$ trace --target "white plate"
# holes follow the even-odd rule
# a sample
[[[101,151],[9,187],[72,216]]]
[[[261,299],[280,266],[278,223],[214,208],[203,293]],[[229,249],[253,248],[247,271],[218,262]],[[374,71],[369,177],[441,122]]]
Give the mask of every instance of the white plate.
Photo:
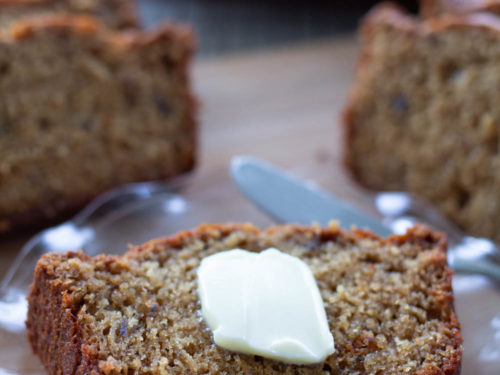
[[[159,197],[138,205],[128,214],[106,222],[96,230],[94,239],[85,247],[94,253],[114,249],[114,253],[125,252],[129,243],[137,244],[152,238],[171,234],[183,229],[193,227],[205,221],[227,221],[242,217],[247,220],[243,211],[249,207],[236,204],[233,211],[225,211],[219,214],[217,208],[217,200],[197,201],[195,206],[179,196],[174,199]],[[500,373],[500,287],[480,276],[457,275],[454,279],[455,302],[464,340],[464,349],[462,367],[462,375],[491,375]],[[19,298],[16,303],[0,305],[1,320],[6,324],[0,327],[0,375],[46,374],[38,358],[33,355],[27,341],[22,323],[24,319],[26,306],[23,298]],[[253,211],[251,216],[258,225],[269,225],[269,220],[263,216],[259,218]],[[11,324],[7,323],[9,315],[12,320]]]

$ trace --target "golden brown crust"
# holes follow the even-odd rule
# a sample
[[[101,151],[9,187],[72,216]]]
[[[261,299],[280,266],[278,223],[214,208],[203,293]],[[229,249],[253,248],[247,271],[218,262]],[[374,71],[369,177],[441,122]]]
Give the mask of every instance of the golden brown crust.
[[[85,35],[94,34],[105,40],[111,44],[124,45],[128,48],[135,46],[143,46],[161,41],[183,41],[184,52],[188,57],[194,50],[195,46],[193,30],[188,26],[176,25],[169,23],[164,23],[153,29],[149,30],[134,30],[118,31],[107,28],[102,22],[94,17],[83,15],[76,15],[59,13],[47,15],[42,17],[38,16],[26,17],[12,25],[0,39],[0,42],[7,42],[12,39],[21,41],[31,36],[35,33],[45,30],[58,30],[77,33]]]
[[[478,28],[489,30],[500,39],[500,19],[495,15],[488,12],[479,12],[459,14],[445,14],[441,16],[423,21],[406,13],[400,6],[390,2],[386,2],[378,5],[372,9],[364,19],[361,28],[362,39],[370,40],[374,27],[381,24],[384,24],[389,27],[403,31],[416,33],[422,35],[427,35],[449,29],[460,29],[464,28],[473,30]]]
[[[11,38],[13,42],[22,41],[32,36],[41,30],[57,30],[74,32],[82,34],[94,34],[101,30],[106,36],[121,35],[117,33],[115,34],[102,27],[98,20],[89,16],[78,16],[66,14],[52,14],[44,17],[36,16],[26,17],[11,26],[7,31],[4,38],[7,40]],[[116,43],[116,39],[112,42]]]
[[[12,11],[12,17],[17,18],[29,15],[39,12],[38,15],[44,14],[47,11],[55,13],[69,13],[75,15],[83,15],[94,16],[101,19],[102,22],[106,23],[108,27],[119,29],[136,28],[140,26],[137,12],[134,1],[130,0],[108,0],[85,3],[72,2],[67,0],[0,0],[0,10],[7,13]]]
[[[239,230],[252,233],[256,235],[260,232],[258,228],[249,223],[238,224],[240,223],[232,224],[217,224],[205,223],[191,230],[182,231],[172,236],[165,237],[154,239],[131,249],[124,256],[135,256],[140,253],[152,248],[156,245],[161,245],[179,250],[185,243],[195,239],[193,238],[205,239],[212,236],[219,236],[224,237],[234,231]],[[275,227],[268,230],[275,230],[280,227]]]
[[[402,7],[391,2],[384,2],[374,7],[364,18],[361,25],[361,35],[363,40],[368,41],[371,39],[374,27],[384,24],[388,27],[407,32],[423,35],[427,35],[447,29],[460,29],[465,28],[470,29],[474,29],[478,28],[490,30],[494,33],[500,33],[500,19],[493,14],[485,12],[458,14],[445,14],[440,17],[433,18],[425,20],[421,20],[405,12]],[[365,43],[368,47],[370,43]]]
[[[430,18],[437,17],[443,14],[449,13],[454,14],[462,14],[486,11],[484,12],[500,13],[500,2],[497,0],[420,0],[420,14],[425,18]]]
[[[29,298],[29,311],[27,323],[28,337],[35,353],[39,355],[49,374],[61,373],[66,374],[111,373],[115,370],[111,362],[99,363],[99,355],[92,346],[87,344],[78,322],[78,312],[83,296],[65,293],[70,284],[65,282],[53,271],[58,265],[73,258],[81,259],[86,262],[100,262],[111,272],[123,266],[126,260],[151,259],[151,254],[165,248],[178,250],[195,243],[221,240],[237,232],[246,233],[252,238],[278,238],[282,239],[315,238],[321,242],[329,242],[355,243],[366,239],[379,241],[380,245],[393,244],[400,246],[407,244],[417,244],[422,250],[437,249],[428,253],[426,263],[430,269],[443,270],[445,273],[428,293],[435,293],[439,302],[449,314],[449,319],[442,327],[452,333],[447,346],[453,349],[446,358],[441,368],[431,365],[425,365],[416,373],[420,375],[458,375],[460,371],[462,341],[459,324],[454,312],[451,280],[452,272],[446,264],[446,239],[444,235],[431,231],[428,227],[421,225],[416,226],[403,235],[394,235],[384,239],[368,231],[358,230],[346,231],[333,224],[326,228],[291,225],[279,226],[260,231],[250,224],[205,224],[193,230],[181,232],[173,236],[154,240],[133,248],[121,257],[103,255],[93,259],[81,253],[53,254],[44,255],[37,264],[35,275]],[[373,337],[367,334],[361,334],[351,347],[344,345],[336,348],[342,354],[351,352],[363,353],[374,344]],[[333,371],[332,365],[326,365],[318,371],[328,370]]]
[[[82,360],[82,352],[81,333],[77,321],[78,301],[68,297],[65,286],[62,281],[58,279],[54,272],[54,265],[41,258],[35,271],[34,282],[30,291],[30,308],[26,322],[27,326],[28,338],[34,351],[41,359],[49,373],[74,374]],[[78,257],[82,259],[89,259],[83,253],[68,253],[66,258]]]
[[[195,47],[193,34],[190,28],[169,24],[164,24],[152,30],[147,31],[131,30],[124,32],[110,30],[93,17],[62,14],[54,14],[41,17],[27,17],[17,22],[0,35],[0,44],[11,44],[24,43],[41,32],[61,32],[99,39],[104,44],[108,44],[110,49],[119,48],[125,53],[146,50],[150,47],[165,45],[176,46],[175,69],[186,88],[181,99],[186,102],[181,119],[185,146],[178,150],[178,157],[181,161],[175,173],[166,169],[162,173],[150,172],[147,165],[135,175],[134,179],[126,182],[135,182],[168,179],[189,171],[194,168],[196,161],[197,139],[197,127],[196,118],[198,103],[188,89],[190,85],[188,71],[188,65]],[[69,199],[59,199],[56,207],[51,201],[22,212],[8,213],[0,213],[0,233],[10,232],[29,227],[36,227],[42,224],[46,225],[56,219],[64,219],[103,192],[103,188],[97,186],[95,191],[84,195],[76,194]]]

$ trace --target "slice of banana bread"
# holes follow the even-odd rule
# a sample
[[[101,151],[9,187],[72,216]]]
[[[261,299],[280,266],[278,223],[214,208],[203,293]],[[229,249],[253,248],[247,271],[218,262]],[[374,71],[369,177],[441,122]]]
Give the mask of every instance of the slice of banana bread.
[[[460,16],[448,15],[421,21],[388,4],[384,4],[375,8],[363,22],[361,31],[362,49],[356,76],[345,114],[347,135],[345,160],[356,178],[367,187],[383,190],[407,190],[430,201],[452,220],[470,233],[500,241],[500,131],[500,112],[498,90],[500,84],[500,18],[490,13],[480,13]]]
[[[0,96],[0,232],[55,216],[79,206],[111,187],[124,183],[168,178],[190,170],[195,161],[195,105],[188,82],[188,64],[193,48],[192,34],[188,28],[167,25],[151,31],[111,32],[92,18],[54,15],[50,17],[27,19],[17,22],[5,33],[0,35],[0,91],[5,94]]]
[[[27,323],[28,336],[34,351],[42,360],[49,374],[351,374],[417,374],[421,375],[458,374],[460,370],[462,343],[459,326],[453,309],[452,272],[446,264],[446,239],[422,226],[415,227],[403,235],[382,239],[371,233],[357,230],[345,231],[332,224],[329,228],[289,226],[274,227],[262,232],[248,224],[236,225],[205,225],[169,238],[154,240],[132,249],[123,256],[100,256],[91,258],[81,253],[47,254],[38,261],[31,290]],[[304,366],[287,364],[257,356],[239,354],[214,346],[211,332],[201,317],[196,280],[196,270],[202,258],[214,253],[235,248],[259,251],[273,247],[298,257],[308,264],[316,279],[324,302],[330,328],[334,337],[336,351],[320,364]]]
[[[420,0],[420,13],[425,18],[429,18],[438,16],[442,14],[450,13],[455,14],[463,14],[482,11],[486,11],[500,14],[500,0]]]
[[[34,15],[40,16],[56,12],[83,15],[94,16],[98,18],[110,28],[121,29],[139,26],[136,13],[134,0],[0,0],[0,28],[10,25],[22,17]]]

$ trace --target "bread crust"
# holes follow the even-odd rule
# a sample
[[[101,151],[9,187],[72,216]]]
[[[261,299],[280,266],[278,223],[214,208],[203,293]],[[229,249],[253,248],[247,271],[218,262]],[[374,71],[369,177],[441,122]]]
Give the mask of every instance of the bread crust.
[[[146,31],[135,30],[119,31],[110,30],[94,17],[62,14],[53,14],[44,16],[27,17],[16,23],[0,34],[0,44],[13,44],[22,43],[42,31],[50,31],[76,34],[91,38],[95,37],[100,39],[111,48],[118,48],[124,51],[142,50],[154,45],[169,44],[178,46],[177,69],[186,88],[190,86],[188,68],[195,46],[194,35],[190,28],[166,23],[154,29]],[[97,186],[95,191],[84,196],[76,195],[68,199],[59,199],[56,206],[52,202],[21,212],[4,214],[0,213],[0,233],[14,232],[25,229],[39,227],[68,217],[100,194],[105,191]],[[197,155],[197,121],[198,103],[194,96],[186,89],[186,97],[181,98],[187,102],[182,116],[183,136],[186,141],[184,149],[179,150],[180,160],[175,172],[165,170],[160,174],[149,171],[147,166],[136,174],[135,178],[127,183],[170,179],[190,171],[195,167]]]
[[[29,340],[35,353],[40,357],[47,371],[51,374],[78,374],[89,354],[82,342],[82,333],[77,321],[78,306],[75,300],[68,296],[64,283],[54,275],[54,265],[41,258],[34,275],[36,282],[31,287],[29,300],[31,305],[26,322]],[[88,256],[81,253],[68,253],[67,259],[77,257],[83,260],[89,260]],[[92,372],[92,361],[85,366]]]
[[[109,3],[109,7],[113,10],[115,20],[106,19],[106,15],[102,15],[104,21],[111,27],[119,29],[135,28],[140,27],[140,24],[136,7],[134,1],[130,0],[104,0],[101,4]],[[56,6],[63,6],[70,1],[66,0],[0,0],[0,10],[19,9],[23,8],[27,11],[42,10],[46,8],[50,9],[51,6],[55,7],[54,12],[61,12]],[[87,12],[72,8],[70,3],[63,12],[79,14],[83,15]],[[87,10],[88,15],[94,15],[100,18],[99,9]]]
[[[500,2],[497,0],[420,0],[420,13],[423,18],[430,18],[437,17],[445,13],[458,14],[463,14],[477,12],[484,12],[500,13]]]
[[[69,295],[66,291],[69,286],[54,271],[58,263],[77,258],[87,262],[95,261],[118,264],[120,260],[139,260],[160,247],[181,250],[184,246],[201,241],[216,240],[229,236],[234,232],[243,232],[256,236],[272,236],[279,233],[281,237],[306,235],[312,233],[323,241],[359,241],[366,238],[378,241],[382,244],[393,244],[399,246],[410,243],[419,245],[423,249],[438,249],[428,261],[444,271],[445,275],[441,279],[440,284],[433,287],[434,293],[440,293],[442,302],[450,312],[450,319],[446,327],[454,333],[448,345],[458,350],[445,361],[443,367],[425,366],[418,371],[418,375],[456,375],[460,374],[462,340],[458,321],[454,311],[451,279],[453,273],[446,264],[446,237],[442,234],[434,232],[424,225],[419,225],[412,228],[404,235],[392,235],[384,239],[369,231],[354,229],[350,231],[344,230],[335,225],[324,228],[295,225],[274,226],[262,232],[250,224],[205,224],[193,230],[185,231],[172,236],[153,240],[132,248],[122,256],[109,256],[101,255],[93,259],[80,252],[71,252],[64,254],[46,254],[38,261],[28,299],[29,305],[27,324],[28,338],[35,354],[39,355],[49,374],[102,374],[108,372],[98,365],[98,355],[85,342],[85,335],[78,323],[78,310],[81,303],[81,296]],[[336,349],[349,351],[354,349],[346,347]]]

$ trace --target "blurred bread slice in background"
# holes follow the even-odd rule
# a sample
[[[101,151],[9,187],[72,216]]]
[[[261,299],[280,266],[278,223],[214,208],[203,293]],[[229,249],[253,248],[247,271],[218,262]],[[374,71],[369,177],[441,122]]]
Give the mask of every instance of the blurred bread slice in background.
[[[92,17],[60,15],[54,14],[19,20],[0,35],[0,154],[0,233],[36,223],[42,223],[78,208],[107,189],[125,183],[169,178],[190,170],[194,166],[196,145],[195,101],[189,87],[188,66],[194,47],[193,35],[188,27],[165,25],[150,31],[112,31]]]
[[[500,18],[491,13],[456,15],[449,14],[425,20],[409,15],[396,5],[385,3],[374,8],[364,20],[361,27],[362,47],[354,84],[351,90],[345,115],[346,137],[345,160],[356,179],[369,188],[380,190],[406,190],[431,202],[449,218],[473,235],[489,237],[500,242],[500,123],[499,91],[500,83]]]

